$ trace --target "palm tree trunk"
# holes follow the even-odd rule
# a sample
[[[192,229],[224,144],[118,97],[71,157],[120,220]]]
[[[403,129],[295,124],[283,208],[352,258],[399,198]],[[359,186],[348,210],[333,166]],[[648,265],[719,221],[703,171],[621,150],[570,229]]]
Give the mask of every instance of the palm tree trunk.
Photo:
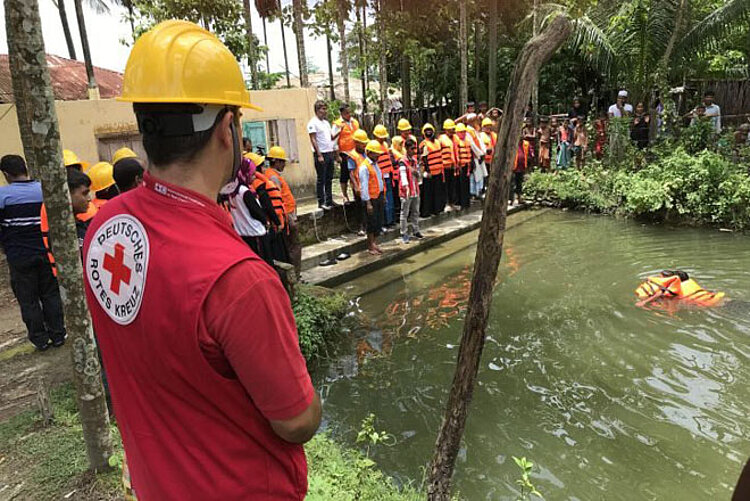
[[[515,158],[523,117],[523,111],[529,98],[540,68],[557,50],[571,33],[572,26],[568,18],[561,14],[538,36],[528,42],[518,56],[507,93],[505,107],[506,113],[499,132],[496,150],[504,154],[495,156],[491,167],[472,279],[470,294],[454,377],[445,412],[435,447],[427,489],[429,501],[447,501],[451,499],[450,495],[452,478],[475,384],[484,343],[487,323],[503,246],[511,173]]]
[[[112,452],[108,415],[97,350],[85,297],[80,253],[65,171],[62,161],[60,134],[48,68],[44,57],[45,53],[39,10],[38,0],[5,0],[6,29],[10,58],[15,62],[11,65],[12,79],[26,82],[24,94],[14,96],[17,103],[23,102],[34,114],[34,127],[19,120],[22,140],[32,142],[23,146],[36,150],[37,173],[41,179],[46,209],[48,214],[51,237],[55,244],[55,252],[66,326],[73,363],[73,378],[76,389],[76,397],[89,464],[94,471],[109,470],[108,460]]]
[[[334,75],[332,59],[332,47],[330,37],[326,32],[327,56],[329,75],[330,97],[331,101],[335,101],[336,99],[334,79]]]
[[[342,80],[344,88],[344,101],[348,104],[350,101],[349,76],[349,70],[348,61],[349,63],[345,22],[348,17],[348,4],[347,0],[338,0],[338,10],[339,14],[337,20],[340,42],[340,59]]]
[[[474,99],[479,101],[482,91],[480,81],[480,55],[481,23],[474,23],[474,55],[473,59],[474,67],[474,80],[473,85]]]
[[[538,116],[539,112],[539,88],[538,75],[533,87],[531,99],[534,113]],[[538,7],[538,0],[534,0],[533,5],[533,14],[532,18],[533,24],[533,37],[537,36],[539,30]]]
[[[285,28],[283,23],[283,19],[280,15],[279,19],[281,30],[282,43],[284,58],[285,70],[286,80],[286,84],[287,88],[291,87],[290,82],[290,73],[289,69],[287,47],[285,37]]]
[[[468,61],[467,24],[466,1],[459,1],[459,42],[460,64],[459,108],[459,114],[464,112],[468,99]]]
[[[304,28],[302,14],[303,5],[301,0],[292,0],[293,10],[293,30],[295,34],[298,57],[299,69],[300,87],[309,87],[308,76],[308,67],[305,49],[304,32]]]
[[[404,110],[408,110],[412,108],[411,95],[411,88],[410,61],[408,56],[402,51],[400,56],[402,96],[402,102]],[[403,19],[404,14],[404,0],[400,0],[400,11]]]
[[[497,0],[489,0],[488,53],[488,104],[490,108],[496,106],[497,80],[497,55],[498,33],[498,9]]]
[[[688,0],[680,0],[677,10],[673,32],[671,34],[666,49],[661,58],[658,70],[659,73],[666,72],[676,43],[681,34],[683,22],[688,8]]]
[[[94,72],[86,30],[84,15],[83,11],[82,0],[74,0],[76,14],[83,51],[85,66],[88,80],[89,96],[92,97],[94,89],[97,89],[97,85]]]
[[[378,34],[379,50],[379,75],[380,95],[381,119],[385,126],[386,124],[387,104],[388,100],[387,95],[388,82],[387,71],[387,43],[385,33],[385,25],[386,21],[384,9],[384,0],[376,0],[378,5],[377,10]]]
[[[251,72],[251,83],[254,90],[258,90],[258,75],[255,38],[252,29],[251,9],[250,0],[243,0],[243,4],[245,21],[246,33],[249,45],[248,52],[248,62]]]
[[[64,34],[69,55],[71,59],[76,60],[76,55],[75,48],[67,16],[65,2],[64,0],[57,0],[57,5],[60,19]]]
[[[268,49],[267,31],[266,22],[266,18],[262,17],[263,30],[264,40],[264,44]],[[269,52],[270,51],[266,50],[266,71],[267,73],[271,73],[270,65]]]
[[[362,112],[367,113],[367,80],[368,76],[365,47],[364,34],[366,19],[366,1],[359,11],[359,6],[355,6],[358,30],[358,37],[360,69],[362,100]]]

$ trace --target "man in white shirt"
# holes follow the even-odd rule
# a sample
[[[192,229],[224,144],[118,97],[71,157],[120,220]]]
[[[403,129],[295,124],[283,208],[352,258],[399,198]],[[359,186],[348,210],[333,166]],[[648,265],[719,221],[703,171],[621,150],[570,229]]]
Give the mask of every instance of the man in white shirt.
[[[315,116],[308,122],[307,129],[310,139],[314,155],[317,178],[316,191],[319,207],[325,210],[330,210],[334,205],[332,195],[332,182],[335,163],[335,144],[333,139],[331,126],[327,119],[327,104],[321,100],[317,100],[314,105]]]
[[[711,90],[705,90],[703,98],[703,103],[705,107],[704,117],[710,118],[717,134],[720,134],[722,129],[721,122],[721,111],[719,106],[714,103],[714,92]]]
[[[617,118],[629,116],[633,114],[633,108],[631,104],[627,103],[628,93],[626,90],[620,90],[615,104],[611,105],[608,110],[609,117],[613,117]]]

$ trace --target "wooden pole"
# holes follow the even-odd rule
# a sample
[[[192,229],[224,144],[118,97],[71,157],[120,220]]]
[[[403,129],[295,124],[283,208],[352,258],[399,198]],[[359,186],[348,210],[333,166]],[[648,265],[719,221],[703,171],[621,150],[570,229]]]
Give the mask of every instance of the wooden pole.
[[[81,257],[67,182],[67,175],[62,160],[60,134],[49,73],[45,60],[38,0],[5,0],[6,33],[18,64],[11,66],[12,78],[26,81],[26,94],[14,96],[17,101],[25,101],[28,109],[33,110],[33,126],[29,134],[20,134],[24,141],[30,140],[36,157],[38,175],[41,181],[58,272],[67,333],[73,360],[73,378],[76,389],[76,396],[89,463],[92,469],[101,471],[109,469],[108,460],[112,451],[107,408],[102,382],[97,346],[95,342],[88,309],[84,295]],[[19,121],[19,128],[23,129],[26,125]]]
[[[437,438],[428,485],[428,499],[435,501],[448,501],[450,497],[451,483],[461,439],[464,431],[485,339],[485,332],[503,244],[511,173],[515,159],[525,108],[541,67],[563,43],[572,31],[572,25],[566,16],[558,15],[541,34],[528,42],[519,55],[511,77],[504,106],[505,114],[501,123],[496,150],[501,153],[496,155],[491,167],[471,285],[470,295],[454,378],[441,427]]]

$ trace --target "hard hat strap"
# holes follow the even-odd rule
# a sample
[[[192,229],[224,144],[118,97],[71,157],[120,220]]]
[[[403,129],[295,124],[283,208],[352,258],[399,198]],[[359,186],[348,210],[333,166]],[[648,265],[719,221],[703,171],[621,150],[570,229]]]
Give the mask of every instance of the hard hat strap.
[[[237,128],[235,124],[235,119],[233,119],[230,124],[230,129],[232,134],[233,148],[233,163],[232,178],[230,179],[235,179],[239,170],[241,164],[242,158],[242,151],[238,133]]]
[[[138,123],[139,131],[144,134],[154,135],[163,137],[186,136],[211,129],[215,123],[219,113],[228,108],[223,105],[178,104],[172,103],[157,104],[149,103],[145,104],[135,103],[134,108]]]

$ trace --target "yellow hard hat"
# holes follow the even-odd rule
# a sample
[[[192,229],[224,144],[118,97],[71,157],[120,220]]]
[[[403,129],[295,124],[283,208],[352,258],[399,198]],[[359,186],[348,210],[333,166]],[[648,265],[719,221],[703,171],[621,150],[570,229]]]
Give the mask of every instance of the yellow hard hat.
[[[189,103],[235,106],[261,110],[256,106],[252,105],[241,70],[234,56],[216,36],[197,25],[186,21],[170,20],[158,24],[139,38],[132,48],[123,77],[122,93],[118,100],[136,103]]]
[[[446,130],[453,130],[457,127],[455,123],[452,119],[448,118],[443,123],[443,129]]]
[[[79,158],[73,151],[64,148],[63,152],[63,161],[65,167],[70,167],[76,165],[80,165],[82,170],[88,170],[89,164],[88,162],[82,161]]]
[[[379,124],[374,127],[373,131],[373,135],[377,138],[383,139],[387,139],[388,138],[388,134],[387,130],[385,126],[381,124]]]
[[[429,123],[425,123],[422,128],[421,131],[424,136],[425,130],[429,129],[433,130],[434,133],[435,129],[433,125]]]
[[[117,150],[114,154],[111,161],[112,165],[116,164],[120,160],[127,158],[137,158],[136,153],[128,147],[124,147]]]
[[[369,140],[367,133],[362,129],[357,129],[353,134],[352,138],[353,136],[354,141],[361,143],[367,143]]]
[[[380,154],[384,153],[384,149],[380,142],[376,140],[371,140],[367,143],[366,150],[366,151],[375,153]]]
[[[115,184],[115,181],[113,175],[113,165],[107,162],[98,162],[91,167],[88,171],[87,174],[91,180],[91,191],[96,192],[106,189]]]
[[[253,152],[248,152],[243,155],[243,157],[251,161],[256,167],[260,167],[264,164],[265,160],[265,157]]]
[[[467,129],[465,125],[466,124],[460,123],[455,126],[455,132],[466,132],[467,130]]]
[[[412,130],[412,127],[410,123],[407,119],[403,118],[398,121],[397,128],[400,131],[405,131]]]
[[[491,127],[495,124],[494,123],[489,117],[483,119],[481,124],[483,128],[484,127],[487,126]]]
[[[403,145],[404,139],[400,136],[394,136],[392,140],[392,146],[397,149],[400,149]]]
[[[269,150],[266,157],[270,159],[277,159],[287,161],[287,156],[285,151],[282,147],[278,146],[272,146]]]

